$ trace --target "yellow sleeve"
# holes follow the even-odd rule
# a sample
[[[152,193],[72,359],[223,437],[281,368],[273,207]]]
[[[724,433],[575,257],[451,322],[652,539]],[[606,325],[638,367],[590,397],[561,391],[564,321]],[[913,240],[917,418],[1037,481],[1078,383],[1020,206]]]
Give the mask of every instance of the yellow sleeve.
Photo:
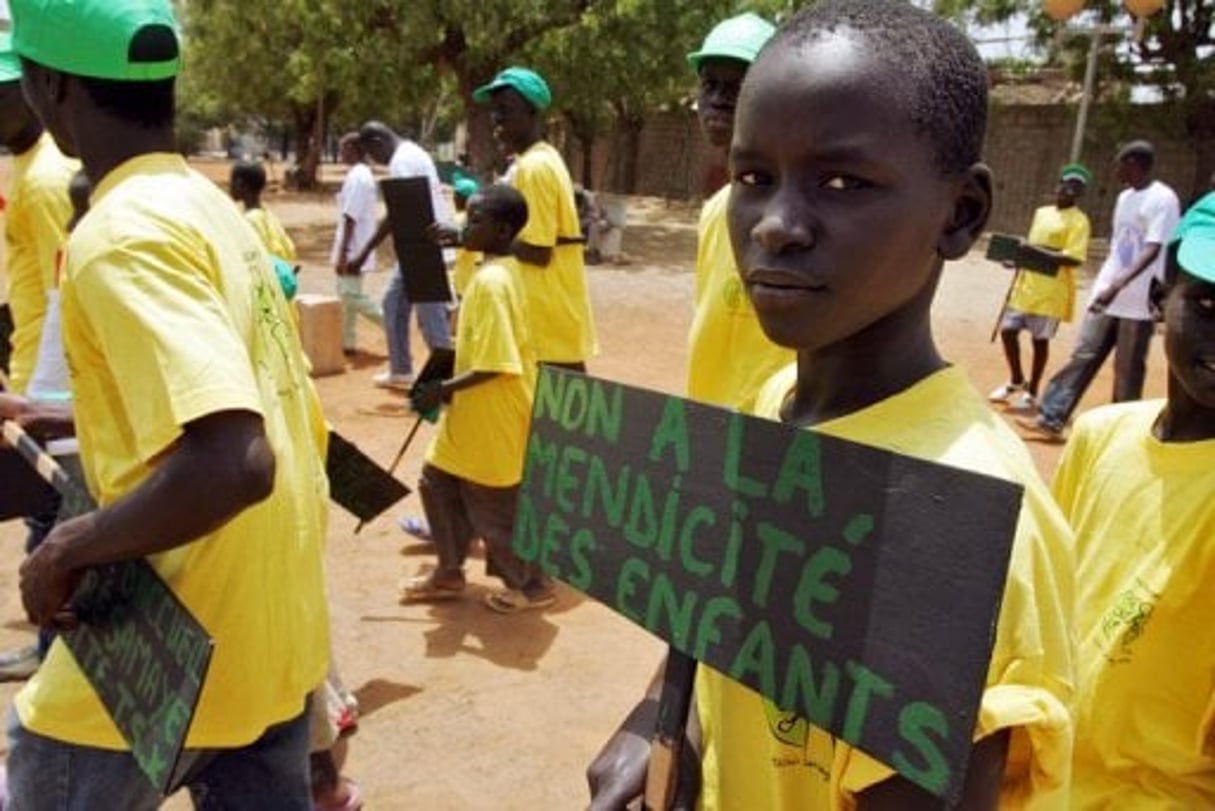
[[[562,190],[556,176],[545,163],[528,161],[519,166],[514,178],[514,185],[528,203],[528,221],[517,237],[519,241],[538,247],[555,247],[559,233],[558,210],[558,197]]]
[[[73,317],[82,320],[89,339],[106,359],[111,376],[124,384],[117,387],[132,424],[142,427],[134,439],[141,462],[149,463],[180,436],[182,426],[203,416],[231,409],[262,413],[259,389],[247,348],[230,319],[219,293],[202,268],[192,265],[179,246],[138,242],[126,244],[74,270],[69,282],[74,290],[70,299],[80,303]]]
[[[56,258],[59,250],[67,239],[66,223],[71,216],[71,210],[66,188],[56,190],[36,185],[27,192],[24,203],[29,225],[37,243],[37,258],[44,292],[56,288]]]
[[[1087,260],[1088,246],[1090,238],[1091,226],[1088,217],[1082,212],[1077,211],[1078,216],[1074,217],[1067,233],[1062,253],[1082,263]]]

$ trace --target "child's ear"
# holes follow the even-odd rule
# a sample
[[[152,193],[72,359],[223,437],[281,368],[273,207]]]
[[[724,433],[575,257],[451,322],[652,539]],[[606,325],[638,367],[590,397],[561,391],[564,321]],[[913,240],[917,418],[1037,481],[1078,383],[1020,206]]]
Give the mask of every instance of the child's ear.
[[[979,163],[971,166],[959,180],[950,219],[938,240],[937,251],[945,260],[955,260],[964,257],[981,235],[990,216],[992,205],[992,177],[990,169],[986,165]]]

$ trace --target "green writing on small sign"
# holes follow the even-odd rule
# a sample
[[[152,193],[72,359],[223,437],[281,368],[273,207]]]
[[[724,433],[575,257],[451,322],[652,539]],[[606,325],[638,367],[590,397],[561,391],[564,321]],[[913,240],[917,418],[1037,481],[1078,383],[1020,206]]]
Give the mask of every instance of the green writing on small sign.
[[[538,383],[513,544],[516,553],[664,639],[676,649],[759,691],[775,705],[774,717],[788,727],[788,712],[847,741],[938,796],[956,797],[961,789],[991,651],[1021,496],[1018,485],[696,403],[545,367]]]
[[[62,638],[94,688],[148,779],[166,796],[174,790],[183,776],[178,766],[212,654],[213,640],[145,560],[138,560],[89,570],[72,603],[81,624]]]

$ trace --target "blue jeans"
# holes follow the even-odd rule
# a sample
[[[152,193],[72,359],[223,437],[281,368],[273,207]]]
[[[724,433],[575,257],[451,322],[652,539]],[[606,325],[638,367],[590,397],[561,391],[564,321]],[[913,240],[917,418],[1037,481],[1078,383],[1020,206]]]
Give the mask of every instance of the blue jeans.
[[[43,737],[22,727],[15,711],[10,711],[8,723],[9,751],[6,763],[9,796],[5,811],[89,811],[100,808],[140,811],[159,809],[162,799],[129,752],[85,747]],[[312,811],[309,771],[309,734],[307,709],[294,719],[269,727],[258,741],[239,749],[188,750],[182,759],[191,764],[185,782],[197,809],[268,809],[272,811]]]
[[[445,302],[429,302],[413,305],[407,297],[401,269],[398,264],[383,297],[383,315],[388,347],[390,373],[401,375],[413,375],[413,370],[410,343],[409,323],[411,311],[416,305],[419,325],[424,341],[430,349],[441,348],[453,348]]]
[[[1146,359],[1154,326],[1154,322],[1120,318],[1089,312],[1084,317],[1077,342],[1068,363],[1051,378],[1039,403],[1039,420],[1055,430],[1062,430],[1090,384],[1111,351],[1115,351],[1114,403],[1141,399],[1146,373]]]

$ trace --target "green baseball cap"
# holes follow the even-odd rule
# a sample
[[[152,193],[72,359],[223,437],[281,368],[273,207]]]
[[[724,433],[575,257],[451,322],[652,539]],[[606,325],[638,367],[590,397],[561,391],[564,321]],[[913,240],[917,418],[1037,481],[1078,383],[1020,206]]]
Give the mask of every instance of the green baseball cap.
[[[1205,281],[1215,283],[1215,191],[1204,196],[1189,209],[1179,224],[1174,237],[1174,241],[1181,240],[1177,256],[1178,262],[1188,273]]]
[[[13,32],[13,49],[23,57],[62,72],[84,77],[121,81],[152,81],[173,78],[181,68],[181,49],[176,20],[169,0],[10,0],[14,23]]]
[[[521,67],[508,67],[497,74],[491,82],[476,89],[473,93],[473,98],[477,103],[484,104],[488,103],[493,93],[502,88],[513,88],[537,110],[544,110],[552,104],[551,92],[545,80],[537,72]]]
[[[456,195],[466,198],[470,197],[478,191],[479,187],[479,183],[474,179],[466,176],[462,176],[455,179],[453,185],[453,190]]]
[[[1079,182],[1086,186],[1092,185],[1093,177],[1091,171],[1081,164],[1077,163],[1069,163],[1061,168],[1060,173],[1060,181],[1074,180]]]
[[[9,31],[0,32],[0,83],[6,83],[21,80],[22,72],[20,61],[12,46],[12,37]]]
[[[705,39],[700,50],[688,54],[687,59],[695,71],[699,72],[701,64],[707,58],[726,58],[738,60],[749,64],[753,62],[762,48],[776,31],[772,24],[755,14],[748,12],[728,19],[715,26]]]

